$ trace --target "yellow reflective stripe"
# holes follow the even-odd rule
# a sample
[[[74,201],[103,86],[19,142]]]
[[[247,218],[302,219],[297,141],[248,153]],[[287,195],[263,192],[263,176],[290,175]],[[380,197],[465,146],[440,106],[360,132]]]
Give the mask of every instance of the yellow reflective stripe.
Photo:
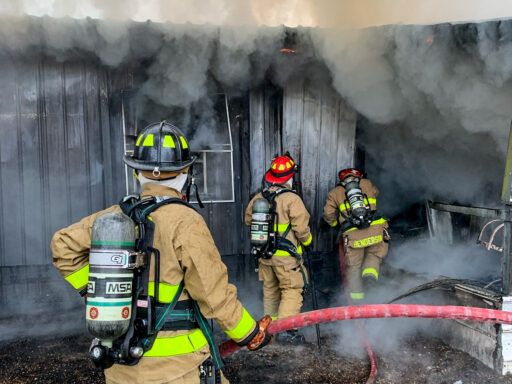
[[[380,218],[382,219],[378,219],[374,221],[372,221],[371,225],[374,225],[383,224],[387,222],[384,218]]]
[[[304,246],[309,246],[311,244],[312,240],[312,234],[310,234],[309,238],[304,242],[303,243]]]
[[[347,210],[348,208],[348,206],[344,203],[339,206],[339,210],[342,212]]]
[[[331,227],[336,227],[338,225],[338,221],[336,220],[335,222],[331,224]]]
[[[362,272],[362,277],[366,276],[367,275],[373,275],[378,281],[378,273],[376,269],[372,268],[365,268]]]
[[[163,145],[163,147],[171,148],[175,148],[175,144],[173,139],[172,136],[168,135],[165,135]]]
[[[276,250],[274,254],[274,256],[291,256],[289,252],[282,250]],[[297,249],[297,253],[301,254],[303,253],[302,246],[299,245],[296,249]]]
[[[277,320],[277,316],[271,316],[272,321]]]
[[[376,235],[378,236],[374,236],[367,238],[361,239],[354,242],[352,246],[354,248],[362,248],[367,247],[371,245],[376,244],[382,241],[384,236],[380,235]]]
[[[145,138],[143,144],[143,146],[150,146],[150,147],[154,145],[154,139],[153,141],[154,135],[152,134],[148,134]]]
[[[136,146],[139,146],[142,139],[143,135],[140,135],[137,140],[136,142]]]
[[[377,204],[377,200],[374,198],[370,198],[366,199],[366,200],[368,204],[372,204],[376,205]]]
[[[274,223],[274,230],[281,233],[285,232],[290,224],[289,221],[288,223],[282,224],[278,224]]]
[[[363,293],[365,292],[350,292],[350,297],[355,300],[360,300],[364,299],[365,294]]]
[[[255,321],[249,313],[248,313],[244,307],[241,318],[237,325],[233,329],[229,330],[225,330],[225,332],[231,339],[240,340],[244,338],[253,330],[255,325]]]
[[[354,228],[351,228],[345,231],[344,233],[356,230],[359,228],[355,227],[352,227]]]
[[[80,289],[88,284],[89,272],[89,264],[86,265],[73,273],[64,278],[76,289]]]
[[[166,303],[170,303],[175,296],[178,290],[179,284],[177,285],[172,285],[163,283],[159,283],[159,302]],[[148,292],[150,296],[154,296],[154,282],[149,282],[148,285]]]
[[[182,146],[183,149],[187,149],[188,147],[188,145],[186,141],[183,136],[180,136],[180,138]]]
[[[151,349],[144,354],[144,357],[161,357],[181,355],[194,352],[202,348],[207,345],[207,340],[200,329],[195,329],[191,333],[172,337],[157,337]]]

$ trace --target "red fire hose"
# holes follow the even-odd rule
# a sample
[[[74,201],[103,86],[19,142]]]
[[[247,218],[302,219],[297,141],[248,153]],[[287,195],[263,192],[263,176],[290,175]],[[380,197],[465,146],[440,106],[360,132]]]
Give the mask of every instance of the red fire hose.
[[[401,317],[414,318],[439,318],[465,320],[503,324],[512,324],[512,312],[471,307],[453,306],[406,305],[402,304],[378,304],[376,305],[370,305],[337,307],[307,312],[274,321],[269,325],[268,330],[270,334],[275,334],[288,330],[316,324],[345,320],[377,318],[397,318]],[[222,357],[226,357],[240,348],[231,339],[219,346]]]
[[[369,318],[394,318],[398,317],[421,318],[436,318],[453,319],[504,324],[512,324],[512,312],[471,307],[448,306],[409,305],[393,304],[380,304],[376,305],[351,306],[330,308],[308,312],[273,321],[268,328],[270,335],[293,329],[316,324],[345,320],[351,320]],[[366,384],[374,383],[376,377],[377,369],[374,355],[366,338],[362,335],[371,363],[371,372]],[[230,339],[219,346],[220,354],[224,358],[241,348]],[[340,266],[344,276],[344,258],[343,245],[340,239]],[[343,276],[343,282],[347,280]]]
[[[364,332],[363,328],[359,322],[355,319],[355,325],[357,329],[359,335],[365,346],[371,365],[371,369],[366,384],[374,384],[376,379],[378,370],[376,358],[372,348]],[[347,288],[347,283],[345,265],[344,241],[343,236],[340,236],[339,241],[339,259],[341,275],[343,285],[346,298],[349,304],[353,305],[349,292]]]

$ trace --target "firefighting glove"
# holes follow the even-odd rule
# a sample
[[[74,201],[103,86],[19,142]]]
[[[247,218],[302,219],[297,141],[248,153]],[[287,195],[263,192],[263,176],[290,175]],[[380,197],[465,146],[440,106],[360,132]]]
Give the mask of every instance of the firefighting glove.
[[[248,349],[252,351],[258,350],[268,344],[272,343],[274,339],[273,335],[269,334],[267,329],[272,320],[270,316],[266,314],[263,318],[256,322],[256,326],[254,331],[244,340],[237,345],[243,346],[247,345]]]

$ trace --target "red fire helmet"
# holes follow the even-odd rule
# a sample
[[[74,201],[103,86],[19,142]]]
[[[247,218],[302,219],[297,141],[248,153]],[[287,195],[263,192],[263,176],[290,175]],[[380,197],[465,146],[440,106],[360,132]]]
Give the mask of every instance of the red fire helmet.
[[[265,180],[270,183],[275,183],[279,184],[284,183],[290,179],[297,170],[296,166],[291,158],[287,156],[279,156],[273,160],[270,169],[266,172],[265,176]]]
[[[339,178],[340,182],[343,182],[345,178],[349,176],[353,176],[358,178],[361,179],[362,177],[362,173],[358,170],[354,168],[347,168],[345,169],[344,169],[339,172]]]

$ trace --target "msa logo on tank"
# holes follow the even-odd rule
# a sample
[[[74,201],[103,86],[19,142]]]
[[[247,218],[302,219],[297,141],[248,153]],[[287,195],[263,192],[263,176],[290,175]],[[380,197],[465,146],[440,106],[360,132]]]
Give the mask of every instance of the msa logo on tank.
[[[132,283],[130,282],[113,282],[107,281],[106,286],[106,294],[131,294],[132,292]]]

